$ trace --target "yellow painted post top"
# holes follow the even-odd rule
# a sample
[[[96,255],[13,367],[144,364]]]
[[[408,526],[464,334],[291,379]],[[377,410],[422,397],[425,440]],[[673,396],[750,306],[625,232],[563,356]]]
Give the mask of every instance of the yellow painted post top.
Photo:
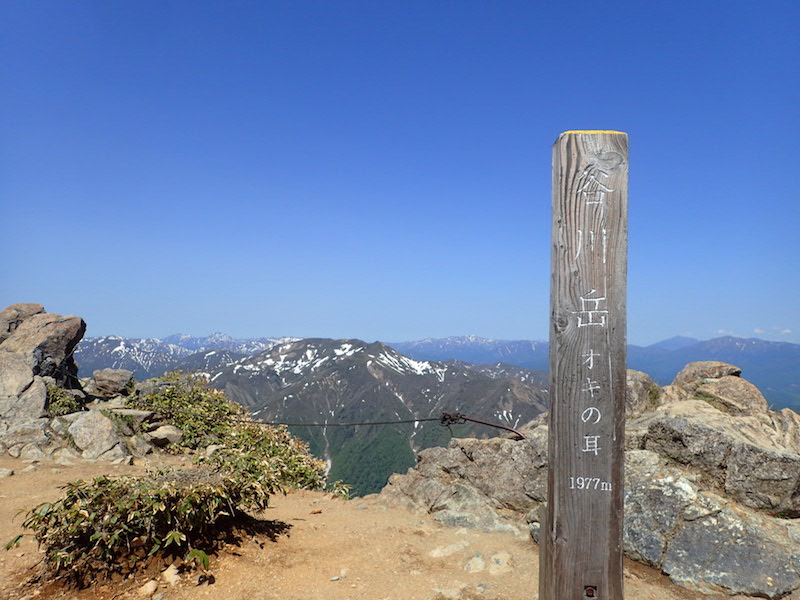
[[[627,135],[627,133],[625,132],[613,130],[570,130],[562,133],[561,135],[572,134],[616,134]]]

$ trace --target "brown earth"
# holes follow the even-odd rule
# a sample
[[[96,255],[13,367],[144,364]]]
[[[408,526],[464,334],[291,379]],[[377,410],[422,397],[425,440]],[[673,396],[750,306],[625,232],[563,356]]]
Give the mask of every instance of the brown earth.
[[[19,546],[7,551],[0,549],[0,599],[29,600],[40,598],[88,600],[147,599],[138,590],[154,576],[159,583],[153,599],[172,600],[208,599],[231,600],[279,599],[284,600],[441,600],[451,598],[466,600],[530,600],[538,597],[538,548],[532,541],[508,535],[442,527],[427,516],[383,505],[374,497],[345,501],[317,492],[296,492],[274,498],[273,507],[256,516],[274,522],[276,530],[286,530],[272,541],[267,533],[249,536],[237,546],[227,545],[211,562],[215,583],[197,586],[197,573],[183,573],[179,584],[172,586],[163,581],[158,570],[122,581],[99,581],[90,590],[69,590],[51,582],[30,583],[41,554],[31,536],[27,534]],[[0,458],[0,468],[12,468],[16,474],[0,480],[0,544],[22,532],[20,511],[59,497],[59,486],[69,481],[103,475],[143,473],[146,467],[83,463],[67,467],[44,463],[25,473],[27,463],[5,456]],[[636,563],[625,561],[625,597],[637,600],[696,600],[711,598],[673,585],[662,574]],[[177,463],[188,460],[165,456],[158,461]]]

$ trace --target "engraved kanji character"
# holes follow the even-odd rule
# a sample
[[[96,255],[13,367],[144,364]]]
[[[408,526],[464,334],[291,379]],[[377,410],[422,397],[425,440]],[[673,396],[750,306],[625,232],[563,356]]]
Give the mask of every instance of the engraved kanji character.
[[[615,191],[607,187],[601,180],[608,178],[608,174],[593,165],[589,165],[584,170],[579,177],[580,186],[577,191],[586,202],[586,204],[603,204],[606,193]]]
[[[602,252],[602,261],[605,265],[607,257],[607,230],[603,227],[598,234],[594,231],[589,231],[588,233],[586,242],[584,242],[584,233],[582,229],[578,229],[578,239],[577,250],[575,256],[575,261],[579,258],[582,252],[583,247],[587,245],[590,252],[594,253],[595,249],[595,244],[596,238],[600,238],[600,245]]]
[[[605,304],[607,300],[606,296],[600,297],[590,297],[597,292],[593,288],[585,295],[579,297],[581,305],[580,310],[572,313],[577,315],[578,323],[578,327],[593,326],[605,327],[608,311],[606,308],[602,308]]]
[[[599,444],[599,436],[595,435],[584,435],[584,445],[581,452],[591,452],[597,455],[600,449]]]

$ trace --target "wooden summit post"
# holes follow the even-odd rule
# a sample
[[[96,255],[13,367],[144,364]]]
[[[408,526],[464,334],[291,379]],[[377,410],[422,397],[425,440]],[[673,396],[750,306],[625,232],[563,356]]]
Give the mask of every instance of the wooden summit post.
[[[553,148],[553,205],[550,346],[550,395],[548,504],[540,535],[540,600],[623,599],[622,542],[623,510],[624,422],[626,382],[626,303],[628,134],[614,131],[568,131],[560,135]]]

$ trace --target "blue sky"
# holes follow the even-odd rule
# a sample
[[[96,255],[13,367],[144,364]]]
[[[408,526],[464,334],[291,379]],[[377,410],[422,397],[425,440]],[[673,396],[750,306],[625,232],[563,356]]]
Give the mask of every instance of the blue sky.
[[[469,334],[508,339],[546,339],[548,333],[551,145],[562,130],[617,129],[630,135],[629,341],[645,345],[679,333],[706,339],[725,332],[800,343],[800,188],[797,184],[800,88],[797,2],[561,2],[405,0],[401,2],[288,0],[283,2],[5,2],[0,5],[0,199],[3,215],[0,303],[40,302],[51,312],[82,315],[90,326],[87,335],[165,336],[175,332],[204,334],[217,330],[244,337],[284,335],[403,340]]]

